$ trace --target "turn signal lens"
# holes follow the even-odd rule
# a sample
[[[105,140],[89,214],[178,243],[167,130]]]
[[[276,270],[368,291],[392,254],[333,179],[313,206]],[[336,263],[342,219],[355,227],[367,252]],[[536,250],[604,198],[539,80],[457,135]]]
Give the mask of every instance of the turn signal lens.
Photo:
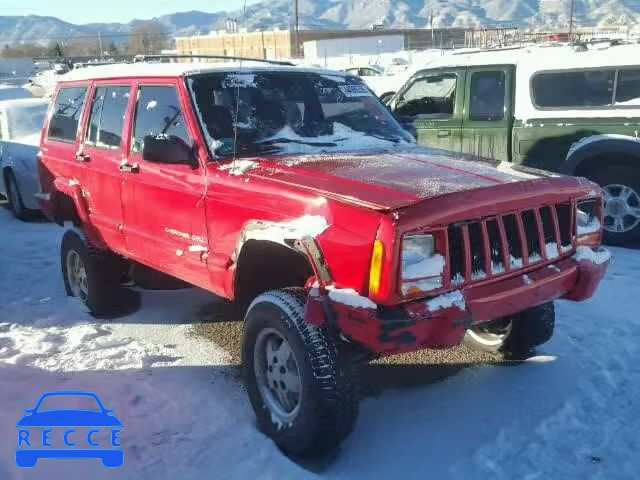
[[[375,295],[379,293],[380,289],[382,273],[382,269],[384,258],[384,244],[379,240],[375,240],[373,250],[371,261],[369,284],[369,294]]]

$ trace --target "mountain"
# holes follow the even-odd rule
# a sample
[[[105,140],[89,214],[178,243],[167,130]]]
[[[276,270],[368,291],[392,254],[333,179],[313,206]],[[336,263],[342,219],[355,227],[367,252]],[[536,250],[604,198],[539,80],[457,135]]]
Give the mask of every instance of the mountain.
[[[469,27],[506,25],[519,26],[566,27],[570,0],[300,0],[300,18],[301,28],[312,29],[348,29],[368,28],[374,23],[383,23],[388,28],[415,27],[419,28],[429,26],[432,18],[434,27]],[[186,35],[224,28],[227,17],[238,18],[239,25],[250,29],[289,28],[293,22],[293,0],[267,0],[247,7],[246,20],[242,21],[243,11],[208,13],[197,11],[183,12],[160,16],[152,19],[163,24],[168,32],[175,35]],[[77,25],[52,17],[31,15],[27,16],[0,16],[0,44],[24,42],[47,43],[52,40],[64,40],[74,36],[102,35],[120,43],[126,40],[126,34],[142,20],[135,20],[127,24],[111,23],[98,23]],[[609,23],[640,23],[640,0],[574,0],[575,22],[583,27]]]

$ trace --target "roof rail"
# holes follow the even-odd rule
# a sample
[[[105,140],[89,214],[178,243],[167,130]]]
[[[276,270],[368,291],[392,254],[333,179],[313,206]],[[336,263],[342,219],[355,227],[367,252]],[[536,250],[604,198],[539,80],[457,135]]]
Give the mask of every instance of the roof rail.
[[[294,66],[293,62],[243,57],[237,56],[215,55],[199,55],[171,54],[153,54],[149,55],[143,54],[134,56],[133,63],[144,62],[150,60],[177,59],[205,59],[228,60],[239,61],[256,62],[286,66]]]

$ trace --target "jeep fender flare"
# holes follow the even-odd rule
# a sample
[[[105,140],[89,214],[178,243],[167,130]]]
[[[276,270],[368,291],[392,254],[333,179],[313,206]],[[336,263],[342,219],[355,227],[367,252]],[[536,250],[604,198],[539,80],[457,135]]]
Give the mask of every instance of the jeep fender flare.
[[[74,205],[83,229],[87,237],[95,247],[104,250],[108,248],[101,236],[91,222],[88,206],[80,185],[77,181],[59,178],[54,179],[55,193],[65,195],[71,199]]]
[[[626,159],[633,159],[640,168],[640,138],[624,135],[594,135],[586,137],[573,144],[567,155],[566,160],[562,166],[561,173],[572,175],[579,170],[581,165],[586,161],[598,158],[602,160],[608,157],[623,157]]]

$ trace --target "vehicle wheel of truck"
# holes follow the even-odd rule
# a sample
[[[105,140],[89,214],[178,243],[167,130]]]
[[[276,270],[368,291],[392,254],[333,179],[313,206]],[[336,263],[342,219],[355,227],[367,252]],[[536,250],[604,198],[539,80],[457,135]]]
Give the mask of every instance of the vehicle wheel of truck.
[[[25,221],[29,219],[30,210],[25,208],[17,182],[13,173],[10,170],[7,176],[6,188],[7,192],[7,199],[9,203],[9,206],[13,214],[17,219]]]
[[[67,230],[63,237],[61,247],[61,264],[65,288],[68,295],[78,297],[95,317],[106,316],[117,312],[123,308],[123,290],[120,286],[123,272],[121,259],[113,253],[101,250],[93,246],[82,230]]]
[[[354,394],[350,375],[342,368],[338,360],[336,345],[323,329],[306,323],[304,317],[306,301],[306,290],[298,288],[264,292],[251,303],[245,318],[243,349],[243,370],[250,400],[255,411],[260,429],[266,434],[286,453],[297,455],[306,455],[328,451],[337,446],[351,431],[357,418],[358,404]]]
[[[467,330],[464,340],[465,344],[472,349],[503,354],[508,358],[518,359],[526,357],[534,347],[545,343],[552,337],[555,323],[555,311],[553,301],[539,306],[534,307],[514,315],[507,317]]]
[[[622,245],[640,240],[640,170],[626,166],[613,166],[595,170],[585,176],[598,184],[603,188],[605,200],[605,206],[603,230],[605,243],[613,245]]]

